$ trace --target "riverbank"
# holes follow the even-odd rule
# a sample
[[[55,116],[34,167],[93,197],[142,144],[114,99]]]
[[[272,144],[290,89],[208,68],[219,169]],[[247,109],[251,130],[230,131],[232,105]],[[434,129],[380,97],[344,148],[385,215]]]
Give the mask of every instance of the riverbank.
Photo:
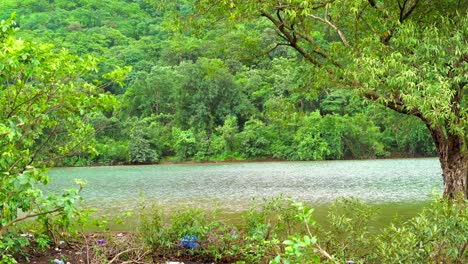
[[[37,251],[31,255],[28,263],[49,263],[54,260],[72,263],[166,263],[170,261],[179,261],[185,263],[266,263],[283,263],[282,260],[292,263],[300,263],[315,258],[325,263],[343,263],[350,260],[368,263],[387,263],[404,259],[414,263],[424,263],[438,261],[445,263],[466,263],[467,257],[465,250],[467,243],[465,234],[468,230],[466,202],[448,204],[443,201],[436,200],[410,221],[395,220],[384,228],[372,230],[372,223],[379,214],[370,207],[355,199],[343,199],[334,203],[328,211],[329,226],[318,225],[314,220],[315,213],[301,203],[275,199],[244,212],[241,224],[228,224],[220,221],[216,212],[193,209],[168,213],[157,209],[148,210],[145,214],[134,215],[140,219],[137,229],[132,232],[113,232],[109,231],[88,233],[81,233],[73,238],[61,236],[59,243],[42,252]],[[418,241],[419,248],[414,248],[413,239]],[[432,230],[430,234],[426,230]]]
[[[145,166],[168,165],[186,165],[209,164],[228,164],[251,163],[258,163],[281,162],[312,162],[335,161],[350,161],[373,160],[380,160],[403,159],[415,159],[434,158],[438,158],[436,156],[412,155],[393,153],[387,156],[363,159],[344,158],[342,159],[313,160],[292,160],[273,158],[269,157],[261,158],[250,159],[232,158],[225,159],[183,160],[179,160],[175,157],[166,157],[158,162],[152,163],[122,163],[110,164],[90,163],[84,166],[82,163],[72,164],[66,164],[66,165],[59,163],[56,164],[55,168],[65,168],[72,167],[70,168],[91,167],[101,167],[124,166]]]

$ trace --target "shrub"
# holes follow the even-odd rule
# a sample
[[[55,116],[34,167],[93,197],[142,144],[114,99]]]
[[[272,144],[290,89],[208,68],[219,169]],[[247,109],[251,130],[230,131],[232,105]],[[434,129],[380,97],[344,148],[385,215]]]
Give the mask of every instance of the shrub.
[[[468,244],[468,212],[466,200],[454,202],[440,199],[435,200],[417,216],[399,226],[393,224],[386,228],[381,233],[369,231],[370,222],[375,213],[370,207],[355,199],[339,199],[332,205],[329,215],[330,229],[324,232],[325,236],[314,235],[311,230],[310,225],[314,223],[310,218],[311,211],[307,209],[300,203],[295,203],[298,212],[296,217],[303,218],[307,233],[297,233],[284,242],[285,250],[274,259],[271,263],[318,263],[322,261],[334,263],[343,263],[349,260],[360,263],[467,263],[468,258],[466,251]],[[319,243],[326,244],[323,250]]]
[[[359,200],[354,198],[339,198],[330,206],[327,221],[330,225],[324,233],[323,238],[323,242],[325,246],[325,250],[334,256],[342,262],[349,260],[359,261],[360,260],[364,261],[369,254],[373,252],[375,245],[374,239],[376,235],[370,229],[377,213],[375,209]]]
[[[294,217],[294,210],[287,201],[281,198],[274,198],[269,200],[265,199],[260,203],[255,202],[249,210],[243,214],[242,221],[238,226],[228,225],[218,221],[216,212],[193,208],[180,210],[167,214],[160,208],[153,208],[151,213],[147,215],[142,215],[140,233],[143,240],[155,253],[154,258],[161,259],[178,256],[200,261],[212,261],[232,263],[243,260],[247,263],[264,263],[281,251],[280,241],[286,238],[288,234],[296,232],[295,228],[299,223]],[[198,245],[195,249],[185,249],[179,244],[185,236],[196,236]]]
[[[242,132],[238,134],[238,139],[240,143],[241,151],[247,158],[266,157],[270,155],[271,136],[271,132],[269,129],[261,120],[251,119],[245,123],[244,128]]]
[[[196,154],[197,150],[197,142],[194,131],[192,129],[188,130],[183,130],[174,127],[172,130],[173,150],[175,151],[176,155],[179,160],[183,161],[187,160],[191,158]]]
[[[467,263],[468,259],[466,251],[468,244],[468,208],[465,199],[464,201],[452,202],[438,199],[434,201],[430,206],[426,208],[417,216],[400,226],[392,225],[384,230],[378,237],[375,254],[373,256],[373,262],[378,263],[460,263]]]
[[[130,162],[142,164],[147,163],[151,163],[159,160],[159,157],[155,150],[151,148],[150,142],[145,136],[144,132],[138,129],[134,129],[131,134],[130,137],[129,145],[128,149]]]

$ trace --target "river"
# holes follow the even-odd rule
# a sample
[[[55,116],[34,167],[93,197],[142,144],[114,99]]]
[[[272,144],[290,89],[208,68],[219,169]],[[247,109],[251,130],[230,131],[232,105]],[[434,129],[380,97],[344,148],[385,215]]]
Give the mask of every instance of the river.
[[[50,170],[51,182],[45,189],[49,192],[74,187],[74,179],[78,178],[89,182],[83,192],[86,205],[108,212],[131,210],[142,204],[154,203],[169,208],[185,206],[211,208],[215,206],[226,212],[236,212],[247,209],[252,197],[273,197],[282,195],[310,203],[314,206],[320,207],[329,203],[340,197],[357,197],[371,204],[390,205],[395,208],[401,207],[408,211],[413,211],[414,207],[429,201],[432,191],[441,192],[443,184],[439,162],[434,158],[424,158],[422,159],[398,159],[300,162],[259,162],[167,165],[66,168],[57,168]]]

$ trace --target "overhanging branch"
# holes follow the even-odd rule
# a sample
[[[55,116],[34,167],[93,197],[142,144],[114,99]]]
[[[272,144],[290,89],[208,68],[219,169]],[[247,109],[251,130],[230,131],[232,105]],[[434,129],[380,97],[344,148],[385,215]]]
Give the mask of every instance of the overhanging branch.
[[[15,223],[23,221],[27,219],[32,218],[39,216],[55,213],[64,210],[64,206],[57,207],[57,208],[41,212],[35,213],[32,212],[33,208],[34,201],[31,201],[29,212],[25,215],[21,217],[16,218],[8,222],[3,226],[1,227],[0,232],[0,237],[5,234],[10,227]],[[77,193],[79,194],[83,190],[83,186],[80,185],[80,187]]]
[[[261,10],[260,14],[265,17],[272,22],[282,35],[282,36],[285,40],[289,42],[289,46],[293,47],[296,50],[308,61],[317,66],[323,66],[323,63],[322,63],[315,58],[309,53],[300,46],[297,40],[289,29],[285,27],[285,24],[278,19],[275,18],[270,14],[265,11]]]
[[[0,229],[0,236],[4,235],[8,229],[9,227],[18,222],[23,221],[27,219],[39,216],[53,213],[58,212],[64,209],[64,207],[62,206],[48,211],[37,213],[29,213],[21,217],[15,219],[9,222],[4,226]]]
[[[319,17],[315,15],[311,14],[308,14],[308,16],[312,18],[320,21],[327,24],[337,32],[340,38],[346,47],[351,48],[351,46],[345,36],[343,32],[334,24],[330,21],[328,19],[326,14],[325,17],[326,18]],[[328,13],[328,7],[326,7],[326,13]]]

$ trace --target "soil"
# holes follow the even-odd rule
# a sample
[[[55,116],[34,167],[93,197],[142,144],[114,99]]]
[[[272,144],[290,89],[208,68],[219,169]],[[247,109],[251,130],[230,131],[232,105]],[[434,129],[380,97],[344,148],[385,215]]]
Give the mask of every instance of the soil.
[[[30,256],[28,260],[18,261],[18,263],[48,264],[53,263],[55,259],[59,260],[63,260],[65,264],[68,262],[74,264],[86,263],[86,253],[69,247],[62,249],[50,249],[43,252],[38,252]]]
[[[60,248],[56,247],[41,251],[31,247],[27,253],[28,257],[17,256],[16,259],[20,264],[32,263],[33,264],[50,264],[54,263],[73,264],[98,264],[112,262],[113,264],[124,263],[160,263],[164,264],[169,263],[192,264],[215,264],[210,262],[208,263],[196,262],[190,259],[177,258],[171,259],[159,259],[157,255],[151,252],[145,251],[143,249],[135,248],[135,236],[131,233],[117,233],[110,232],[106,233],[92,233],[84,235],[82,239],[69,244],[65,244]],[[133,262],[121,260],[118,258],[125,255]]]
[[[102,261],[96,261],[95,249],[105,253],[107,246],[105,243],[99,243],[110,236],[116,237],[118,239],[123,241],[130,237],[130,234],[119,233],[118,236],[113,233],[90,233],[83,236],[83,238],[69,243],[63,243],[62,246],[49,248],[44,251],[40,251],[31,247],[27,253],[28,257],[17,257],[18,263],[46,264],[57,263],[62,263],[57,261],[63,261],[64,264],[70,263],[71,264],[97,264]]]

